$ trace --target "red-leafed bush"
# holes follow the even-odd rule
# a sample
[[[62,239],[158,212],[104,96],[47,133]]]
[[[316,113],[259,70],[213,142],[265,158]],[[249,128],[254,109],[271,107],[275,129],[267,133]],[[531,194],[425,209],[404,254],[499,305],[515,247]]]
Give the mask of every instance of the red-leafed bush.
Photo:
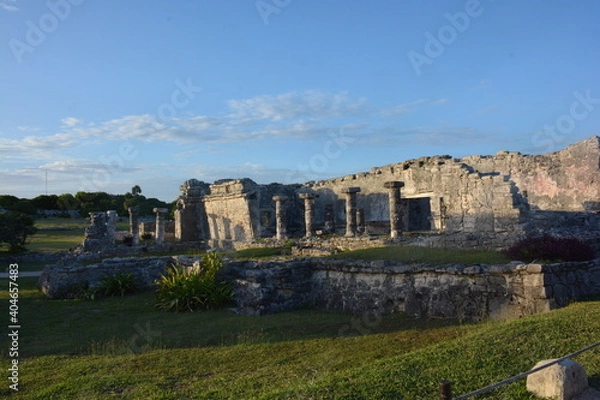
[[[535,260],[542,261],[551,261],[555,262],[564,261],[585,261],[593,259],[595,254],[593,247],[586,243],[578,239],[572,238],[560,238],[548,235],[538,237],[529,237],[519,241],[503,252],[507,256],[512,259],[526,262],[530,262]]]

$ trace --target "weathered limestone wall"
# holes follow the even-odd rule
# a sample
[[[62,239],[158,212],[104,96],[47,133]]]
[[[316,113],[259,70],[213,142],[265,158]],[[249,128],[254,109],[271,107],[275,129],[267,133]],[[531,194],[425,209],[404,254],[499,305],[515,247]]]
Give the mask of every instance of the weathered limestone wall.
[[[596,136],[574,144],[554,153],[534,156],[529,156],[511,152],[501,152],[494,156],[473,156],[464,158],[460,161],[472,166],[476,170],[483,173],[491,173],[495,172],[509,176],[510,180],[514,182],[521,196],[526,198],[530,208],[544,210],[569,211],[600,211],[600,136]]]
[[[90,217],[90,226],[85,228],[84,239],[81,245],[84,251],[91,252],[96,252],[115,245],[115,231],[117,215],[116,211],[112,210],[104,212],[93,212],[89,213]]]
[[[249,241],[258,237],[258,229],[257,222],[252,217],[251,210],[254,205],[256,198],[256,184],[248,179],[242,180],[233,180],[218,184],[210,185],[210,194],[204,196],[203,201],[206,212],[208,223],[210,239],[219,240]]]
[[[181,239],[246,242],[277,235],[275,199],[288,199],[281,202],[279,226],[284,236],[299,237],[305,235],[305,198],[310,198],[310,234],[335,233],[350,236],[365,234],[390,234],[390,215],[395,219],[393,236],[400,237],[402,232],[421,232],[444,233],[447,238],[431,241],[436,244],[463,247],[503,248],[528,234],[539,234],[554,230],[558,235],[587,238],[591,242],[600,238],[600,183],[600,138],[596,136],[555,153],[538,156],[527,156],[516,153],[501,152],[494,156],[472,156],[457,160],[447,156],[425,157],[376,168],[368,172],[299,185],[260,185],[248,179],[219,181],[209,185],[193,180],[187,181],[182,188],[176,237]],[[398,185],[399,194],[390,192],[393,185]],[[390,204],[395,204],[396,210],[390,213]]]
[[[401,311],[423,317],[457,318],[463,320],[510,319],[533,314],[564,306],[571,300],[600,294],[600,259],[583,263],[535,264],[512,263],[507,265],[481,266],[448,265],[436,266],[419,264],[409,265],[381,261],[369,262],[323,259],[302,259],[287,261],[253,261],[229,262],[220,273],[222,278],[234,281],[234,298],[239,312],[246,315],[260,315],[308,307],[358,314],[362,313],[377,314]],[[99,288],[102,277],[118,272],[133,273],[138,287],[151,290],[154,282],[173,262],[191,267],[199,258],[181,257],[108,258],[97,264],[83,266],[77,263],[46,266],[37,284],[49,298],[74,298],[85,290]]]
[[[382,261],[366,263],[358,261],[312,259],[292,262],[259,262],[229,263],[229,276],[236,281],[235,297],[241,313],[249,315],[257,315],[303,307],[314,307],[335,311],[354,313],[385,313],[400,311],[423,317],[457,318],[463,320],[510,319],[546,311],[566,305],[570,300],[600,293],[600,259],[588,262],[544,265],[515,263],[495,266],[473,266],[453,265],[441,266],[396,264]]]
[[[143,258],[131,257],[129,258],[117,258],[105,259],[101,263],[89,265],[81,265],[77,263],[66,265],[57,264],[45,267],[38,281],[38,286],[45,295],[52,299],[74,298],[83,294],[84,290],[92,290],[100,288],[102,277],[111,276],[118,272],[134,274],[135,281],[138,288],[148,290],[154,288],[154,281],[159,278],[161,274],[165,274],[167,269],[171,264],[179,261],[178,257],[147,257]]]
[[[360,187],[361,191],[357,195],[357,208],[363,210],[368,232],[376,233],[377,227],[382,226],[389,231],[389,198],[388,191],[384,186],[385,181],[402,181],[405,186],[401,189],[402,213],[402,231],[412,231],[479,232],[499,233],[508,231],[515,232],[520,229],[521,208],[516,200],[514,185],[503,176],[498,174],[480,174],[465,164],[443,156],[444,157],[427,157],[373,169],[369,173],[355,174],[340,178],[317,182],[309,187],[318,195],[314,205],[317,225],[323,226],[327,207],[333,207],[338,231],[344,220],[344,201],[341,195],[344,189],[350,186]]]
[[[307,260],[302,261],[280,262],[271,262],[267,261],[261,262],[248,261],[244,262],[229,262],[224,276],[235,281],[234,298],[238,312],[243,315],[256,316],[302,308],[311,304],[312,290],[312,273],[311,262]]]
[[[209,192],[209,185],[194,179],[190,179],[180,186],[182,195],[177,202],[177,209],[175,212],[175,239],[185,242],[199,241],[208,237],[208,224],[206,214],[202,197]]]

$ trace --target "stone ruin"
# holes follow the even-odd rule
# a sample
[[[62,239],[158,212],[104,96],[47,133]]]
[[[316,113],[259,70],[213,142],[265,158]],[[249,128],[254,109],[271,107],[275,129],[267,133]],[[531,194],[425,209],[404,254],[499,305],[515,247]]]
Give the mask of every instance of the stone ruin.
[[[117,212],[113,210],[110,210],[105,212],[90,212],[90,226],[85,228],[84,237],[82,248],[84,252],[97,252],[115,245],[116,222],[118,217]]]
[[[424,157],[372,169],[368,172],[303,184],[258,184],[249,179],[223,179],[210,184],[192,178],[181,185],[174,222],[165,220],[166,209],[155,209],[156,221],[139,223],[136,209],[130,208],[130,235],[134,245],[139,244],[142,234],[150,232],[159,246],[171,237],[182,243],[196,243],[212,248],[228,249],[242,247],[266,238],[282,241],[291,238],[304,238],[306,242],[315,243],[314,237],[328,237],[332,234],[350,239],[384,237],[394,240],[410,237],[418,244],[430,246],[489,249],[502,249],[524,237],[545,234],[583,239],[600,251],[600,137],[595,136],[554,153],[532,156],[503,151],[494,156],[473,156],[457,159],[447,156]],[[116,211],[90,213],[91,224],[86,230],[83,251],[94,252],[114,246]]]
[[[174,221],[167,221],[165,217],[169,210],[165,208],[158,208],[152,209],[156,216],[155,221],[151,223],[145,222],[139,222],[139,214],[137,208],[133,207],[129,207],[129,232],[116,232],[116,225],[118,217],[117,211],[112,210],[101,212],[90,212],[90,226],[85,228],[84,239],[80,247],[84,252],[95,253],[114,248],[117,240],[122,240],[127,236],[131,237],[131,242],[132,246],[138,246],[140,243],[140,237],[146,232],[151,233],[156,245],[161,245],[168,239],[173,239],[175,236],[175,225]]]
[[[311,238],[316,235],[339,234],[352,238],[368,235],[387,235],[393,239],[402,237],[403,233],[425,235],[424,243],[433,246],[498,249],[505,247],[524,236],[548,233],[560,236],[581,238],[600,248],[600,137],[595,136],[554,153],[532,156],[502,150],[495,156],[473,156],[457,159],[447,156],[424,157],[372,169],[368,172],[315,182],[288,185],[278,184],[260,185],[248,179],[219,180],[212,185],[192,178],[182,185],[176,213],[175,236],[180,241],[205,242],[209,247],[225,248],[266,238],[285,239],[291,237]]]

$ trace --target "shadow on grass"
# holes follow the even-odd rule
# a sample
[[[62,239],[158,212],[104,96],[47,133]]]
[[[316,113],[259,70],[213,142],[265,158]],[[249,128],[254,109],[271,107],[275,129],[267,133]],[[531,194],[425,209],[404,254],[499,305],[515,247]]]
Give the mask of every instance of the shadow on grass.
[[[310,310],[301,310],[258,317],[239,316],[231,309],[214,310],[186,313],[163,312],[154,308],[154,293],[148,292],[121,297],[109,297],[93,301],[77,300],[50,300],[35,288],[36,278],[20,278],[19,319],[23,344],[21,353],[23,357],[35,357],[45,355],[133,354],[159,349],[211,347],[269,344],[302,340],[348,338],[371,335],[384,335],[396,332],[404,332],[414,336],[413,340],[421,340],[424,331],[433,341],[446,335],[455,336],[468,326],[458,327],[456,321],[418,319],[401,313],[380,317],[373,315],[352,315]],[[7,326],[9,313],[3,313],[0,322]],[[9,298],[6,290],[0,293],[2,300]],[[2,356],[6,356],[8,346],[2,346]],[[7,279],[0,279],[0,285],[7,285]]]

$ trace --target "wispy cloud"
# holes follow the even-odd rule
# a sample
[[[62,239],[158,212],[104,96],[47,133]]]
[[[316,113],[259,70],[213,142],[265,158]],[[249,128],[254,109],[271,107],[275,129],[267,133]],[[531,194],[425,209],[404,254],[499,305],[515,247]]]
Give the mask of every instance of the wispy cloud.
[[[332,118],[366,112],[368,108],[368,101],[364,98],[353,99],[347,92],[332,93],[313,90],[302,92],[293,92],[280,95],[272,95],[262,96],[241,100],[231,100],[228,104],[234,113],[233,118],[247,118],[276,121],[293,118],[303,117],[308,118]]]
[[[51,171],[56,173],[77,175],[86,174],[103,173],[111,169],[118,169],[118,173],[126,173],[139,171],[140,167],[124,166],[117,166],[104,164],[100,162],[95,162],[86,160],[74,159],[69,160],[62,160],[44,164],[32,169],[39,170]]]
[[[387,128],[381,128],[381,118],[398,116],[414,112],[422,108],[440,106],[450,102],[447,98],[433,99],[422,98],[385,109],[378,108],[370,104],[367,99],[353,96],[346,92],[333,93],[313,90],[227,101],[228,110],[219,115],[200,115],[162,119],[150,114],[128,115],[106,121],[88,122],[73,116],[66,117],[60,120],[60,131],[52,135],[35,135],[33,128],[23,127],[22,131],[29,133],[26,137],[18,139],[0,138],[0,153],[10,154],[13,160],[23,160],[29,158],[55,161],[39,167],[59,173],[68,174],[73,171],[95,173],[103,167],[97,163],[81,160],[73,160],[67,152],[76,147],[87,148],[111,141],[122,142],[190,144],[201,145],[218,150],[225,144],[267,140],[304,139],[315,140],[326,139],[328,134],[343,127],[346,133],[357,138],[364,137],[363,144],[376,146],[385,143],[397,143],[400,137],[403,143],[407,140],[425,140],[437,144],[445,142],[442,133],[421,129],[401,130],[394,124]],[[449,129],[459,135],[464,132],[459,129]]]
[[[15,12],[19,10],[19,8],[15,5],[17,2],[17,0],[4,0],[0,1],[0,9],[10,12]]]
[[[72,117],[68,117],[61,120],[62,124],[67,127],[72,127],[82,123],[83,121],[79,119]]]
[[[399,129],[391,127],[381,129],[373,130],[372,134],[364,135],[360,140],[361,144],[367,146],[392,146],[413,144],[418,145],[423,145],[435,147],[461,146],[466,144],[481,143],[485,143],[494,137],[495,133],[476,129],[470,127],[452,126],[441,126],[437,127],[418,127],[406,129]]]
[[[77,140],[71,133],[60,133],[49,136],[27,136],[20,139],[0,138],[0,152],[10,154],[10,153],[35,152],[42,152],[64,148],[66,148],[76,144]]]
[[[448,103],[450,100],[446,98],[442,98],[431,102],[430,104],[433,105],[442,105]]]
[[[446,98],[434,100],[424,99],[419,99],[412,102],[401,104],[393,107],[382,109],[377,112],[377,115],[384,118],[404,115],[413,113],[417,111],[419,106],[437,106],[445,104],[449,102],[450,100]]]

